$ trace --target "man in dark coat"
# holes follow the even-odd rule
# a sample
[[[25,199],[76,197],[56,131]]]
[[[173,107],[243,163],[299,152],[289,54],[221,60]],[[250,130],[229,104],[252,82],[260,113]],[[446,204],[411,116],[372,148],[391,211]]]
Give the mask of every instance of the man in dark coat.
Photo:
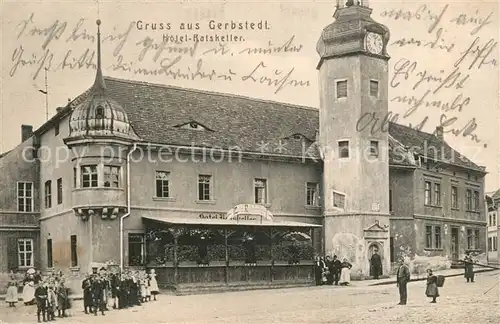
[[[332,267],[333,271],[333,280],[335,285],[338,285],[340,278],[341,271],[342,267],[342,262],[338,259],[336,255],[334,255],[332,264],[333,263]]]
[[[379,276],[382,275],[382,263],[380,255],[378,254],[378,250],[375,250],[370,260],[370,274],[373,278],[374,279],[379,279]]]
[[[92,313],[92,290],[91,279],[89,275],[87,274],[85,278],[82,282],[83,298],[84,308],[84,312],[87,314]]]
[[[38,323],[42,322],[41,321],[40,316],[41,314],[43,316],[43,320],[45,323],[48,318],[46,318],[48,293],[47,289],[42,282],[39,282],[36,288],[34,293],[37,307],[37,315]]]
[[[326,266],[328,270],[326,277],[327,277],[327,282],[325,282],[329,285],[332,285],[334,281],[333,270],[333,261],[331,257],[329,256],[327,256],[325,262]]]
[[[105,315],[104,311],[105,309],[104,293],[105,285],[103,278],[99,276],[95,276],[93,280],[92,281],[92,287],[93,307],[94,315],[97,316],[97,310],[101,311],[102,315]]]
[[[405,261],[402,257],[399,261],[399,265],[396,278],[397,278],[397,285],[399,288],[400,301],[397,305],[406,305],[407,301],[407,284],[410,280],[410,271],[408,267],[404,262]]]
[[[321,264],[319,256],[316,256],[314,266],[315,280],[315,284],[318,285],[316,286],[321,285],[322,273]]]

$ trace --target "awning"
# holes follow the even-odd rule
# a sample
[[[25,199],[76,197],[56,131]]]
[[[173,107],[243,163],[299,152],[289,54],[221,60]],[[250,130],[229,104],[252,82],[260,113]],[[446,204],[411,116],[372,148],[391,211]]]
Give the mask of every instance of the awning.
[[[206,219],[172,217],[164,217],[146,216],[142,216],[143,219],[145,219],[172,225],[193,225],[216,226],[247,226],[270,227],[294,227],[311,228],[322,227],[321,225],[289,221],[283,221],[255,220],[225,219]]]

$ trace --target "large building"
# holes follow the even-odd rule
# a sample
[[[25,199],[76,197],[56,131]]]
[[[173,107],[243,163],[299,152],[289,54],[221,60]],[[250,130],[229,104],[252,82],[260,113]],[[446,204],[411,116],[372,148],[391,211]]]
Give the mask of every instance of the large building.
[[[500,189],[495,192],[487,193],[486,198],[487,222],[487,236],[488,258],[488,262],[493,264],[497,264],[500,259],[498,248],[498,235],[500,231],[500,226],[498,223],[498,217],[500,206]]]
[[[1,193],[0,218],[2,222],[0,237],[4,249],[0,253],[0,270],[21,269],[34,265],[45,270],[56,268],[80,275],[88,271],[92,263],[113,261],[125,267],[165,266],[165,258],[146,247],[154,231],[161,227],[172,235],[175,244],[171,276],[192,280],[199,269],[192,268],[183,276],[178,261],[191,251],[176,248],[181,240],[172,228],[221,226],[215,230],[223,233],[222,250],[213,253],[199,248],[195,253],[223,262],[223,270],[204,275],[204,281],[248,281],[247,273],[228,274],[228,259],[237,248],[228,249],[228,226],[236,226],[227,212],[246,204],[265,215],[272,214],[272,221],[238,222],[245,231],[263,230],[264,225],[307,229],[315,253],[347,257],[353,264],[353,276],[369,276],[369,258],[376,249],[382,255],[385,275],[391,270],[391,264],[399,256],[441,256],[457,260],[467,251],[485,251],[486,228],[484,194],[485,170],[457,152],[444,141],[441,127],[433,135],[393,123],[373,127],[373,117],[383,120],[388,114],[388,28],[373,20],[366,1],[344,4],[339,0],[334,17],[335,21],[324,29],[318,42],[320,89],[320,109],[225,94],[106,77],[102,76],[98,41],[98,68],[94,85],[58,111],[56,115],[32,133],[23,126],[23,143],[0,158]],[[270,249],[271,275],[264,271],[261,277],[271,281],[276,272],[276,260],[281,249]],[[297,270],[297,277],[310,278],[310,271]],[[256,266],[260,264],[246,261],[241,266]],[[304,254],[300,259],[312,260],[312,254]],[[204,240],[204,229],[194,231]]]

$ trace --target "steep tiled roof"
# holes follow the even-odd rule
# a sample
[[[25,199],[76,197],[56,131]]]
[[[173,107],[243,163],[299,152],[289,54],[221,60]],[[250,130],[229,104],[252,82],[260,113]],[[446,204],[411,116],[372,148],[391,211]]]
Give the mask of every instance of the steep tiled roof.
[[[110,96],[124,107],[134,131],[146,142],[160,144],[215,147],[226,149],[238,147],[241,151],[269,154],[279,154],[287,156],[301,156],[305,155],[315,158],[319,157],[318,146],[314,143],[319,125],[319,117],[318,110],[314,108],[226,94],[106,77],[105,80]],[[454,154],[456,158],[450,163],[482,171],[482,169],[464,157],[433,135],[415,130],[405,126],[391,123],[389,129],[391,149],[398,146],[404,150],[410,147],[418,154],[425,154],[424,148],[440,147],[436,159],[449,158]],[[394,149],[389,153],[391,164],[414,165],[412,158],[395,160]],[[205,130],[186,129],[182,127],[175,127],[191,122],[205,126]]]

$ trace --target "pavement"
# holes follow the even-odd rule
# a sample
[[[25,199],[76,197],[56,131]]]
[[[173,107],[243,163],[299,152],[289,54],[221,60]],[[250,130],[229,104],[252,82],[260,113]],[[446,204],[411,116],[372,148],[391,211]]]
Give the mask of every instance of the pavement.
[[[387,276],[383,278],[376,280],[372,279],[370,280],[366,280],[352,281],[353,285],[362,287],[369,286],[388,285],[396,283],[396,276]],[[464,276],[464,269],[446,269],[448,270],[435,271],[434,274],[437,275],[442,275],[446,277]],[[419,281],[426,280],[428,274],[425,273],[421,274],[412,274],[410,281]],[[497,269],[489,268],[478,269],[473,270],[475,274],[492,271],[494,271]],[[76,300],[83,300],[83,295],[79,293],[71,295],[71,299]],[[163,294],[170,295],[176,295],[171,291],[162,291]],[[0,300],[5,300],[5,295],[0,295]],[[22,301],[21,295],[18,300]]]
[[[233,292],[214,294],[183,296],[159,295],[157,301],[149,302],[142,305],[122,310],[111,310],[104,316],[87,315],[83,313],[81,302],[75,302],[69,318],[57,319],[57,323],[85,323],[106,324],[111,322],[130,323],[162,323],[177,324],[184,323],[203,324],[272,323],[366,323],[370,324],[403,323],[498,323],[500,292],[499,286],[500,271],[477,273],[474,283],[467,283],[462,276],[449,277],[439,291],[440,295],[436,304],[430,304],[430,299],[425,296],[425,282],[417,281],[408,283],[408,304],[404,306],[396,305],[399,300],[398,290],[395,286],[385,285],[367,285],[362,281],[352,282],[351,286],[346,287],[334,286],[325,286]],[[5,304],[0,303],[0,323],[33,323],[36,319],[36,307],[19,305],[15,308],[7,308]]]

